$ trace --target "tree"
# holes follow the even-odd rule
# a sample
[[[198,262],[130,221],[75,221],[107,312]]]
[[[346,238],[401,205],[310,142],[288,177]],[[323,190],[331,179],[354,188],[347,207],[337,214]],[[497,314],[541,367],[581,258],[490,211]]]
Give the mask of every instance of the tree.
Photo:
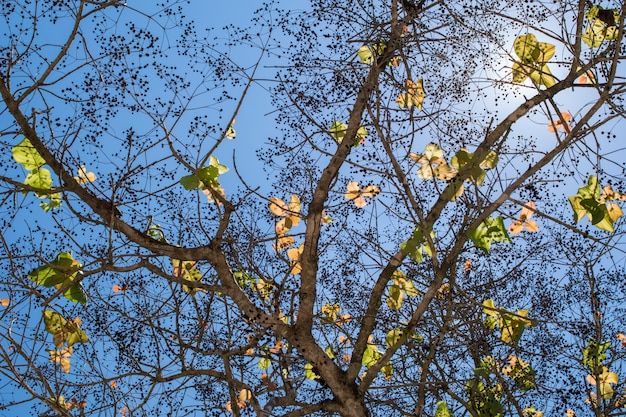
[[[186,17],[188,4],[136,5],[114,0],[4,2],[0,92],[5,105],[0,129],[3,138],[2,261],[7,272],[2,284],[0,352],[3,387],[3,408],[39,415],[342,415],[528,416],[553,415],[619,415],[625,405],[623,358],[624,243],[621,206],[626,198],[624,151],[617,137],[623,116],[623,3],[420,1],[316,1],[296,12],[269,3],[258,10],[249,30],[229,25],[224,32],[203,33]],[[252,133],[259,107],[274,117],[275,132],[251,159],[241,131]],[[257,85],[270,92],[271,101],[258,105]]]

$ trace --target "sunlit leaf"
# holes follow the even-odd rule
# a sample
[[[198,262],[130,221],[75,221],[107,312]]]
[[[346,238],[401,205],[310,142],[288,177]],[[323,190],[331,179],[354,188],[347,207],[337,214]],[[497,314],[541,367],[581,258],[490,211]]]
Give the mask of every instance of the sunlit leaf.
[[[25,169],[29,171],[35,170],[45,164],[45,161],[31,143],[29,139],[25,138],[20,143],[12,148],[12,154],[15,161],[24,166]]]
[[[375,185],[369,185],[361,189],[359,186],[358,182],[350,181],[347,186],[347,190],[345,196],[346,199],[352,200],[357,208],[363,208],[367,204],[365,198],[372,198],[376,196],[380,191],[379,187]]]
[[[67,322],[67,320],[61,315],[51,310],[44,310],[44,322],[46,331],[47,331],[53,335],[63,331]]]
[[[218,159],[214,156],[210,156],[209,166],[203,167],[197,170],[194,174],[182,177],[179,182],[187,190],[199,189],[202,190],[209,188],[216,190],[221,188],[218,177],[230,170],[225,166],[219,163]]]
[[[226,131],[225,136],[229,139],[235,139],[236,137],[236,132],[234,128],[235,120],[233,119]]]
[[[96,179],[96,175],[92,172],[87,172],[87,171],[84,165],[83,165],[79,167],[78,172],[78,176],[74,177],[74,178],[78,183],[82,184],[94,182]]]
[[[582,187],[578,189],[577,195],[567,197],[570,203],[574,212],[574,221],[578,222],[586,215],[592,224],[602,230],[609,232],[614,231],[613,224],[614,221],[612,217],[619,218],[618,214],[621,212],[621,208],[618,212],[615,207],[611,206],[613,213],[609,213],[605,199],[601,198],[600,189],[596,176],[590,175],[587,186]]]
[[[390,348],[391,347],[398,343],[400,339],[404,334],[405,330],[400,328],[396,328],[388,332],[386,336],[385,341],[386,346]]]
[[[536,222],[532,220],[528,220],[532,217],[536,207],[533,201],[529,201],[521,211],[519,215],[519,220],[514,221],[508,228],[509,233],[513,234],[517,234],[521,232],[525,227],[530,232],[538,232],[538,226]]]
[[[365,64],[370,65],[373,63],[374,59],[374,50],[370,46],[364,45],[358,49],[357,54],[359,58],[360,62]]]
[[[520,83],[524,81],[529,77],[533,79],[537,84],[545,85],[548,88],[557,83],[552,75],[547,63],[554,55],[555,51],[555,46],[551,44],[542,42],[538,42],[536,36],[532,34],[518,36],[514,42],[514,51],[521,61],[513,63],[512,70],[512,78],[514,83]]]
[[[571,129],[568,122],[573,118],[569,112],[562,112],[560,117],[555,117],[554,121],[548,123],[548,129],[551,133],[560,130],[558,129],[563,129],[567,134]]]
[[[50,189],[52,186],[52,179],[50,171],[46,168],[40,167],[41,168],[34,169],[29,173],[24,181],[24,184],[30,186],[41,189]],[[41,193],[37,196],[41,197],[45,197],[47,195],[45,193]]]
[[[599,47],[606,40],[611,40],[616,39],[619,33],[618,26],[620,18],[620,13],[618,9],[605,9],[598,5],[594,5],[585,15],[586,19],[591,23],[582,35],[581,39],[584,43],[593,48]]]
[[[72,346],[59,350],[49,350],[48,352],[50,356],[50,362],[59,364],[62,370],[66,373],[70,373],[70,358],[72,354]]]
[[[311,380],[315,380],[320,379],[320,376],[316,371],[312,364],[308,363],[304,366],[305,371],[305,375],[307,379]]]
[[[604,399],[609,399],[613,397],[614,391],[611,384],[617,384],[619,378],[617,374],[613,372],[609,372],[607,367],[603,365],[602,369],[602,373],[599,375],[597,381],[595,376],[590,374],[586,378],[588,383],[592,385],[598,385],[598,389],[600,396]]]
[[[488,218],[476,228],[467,231],[467,235],[477,247],[488,253],[490,249],[492,242],[500,242],[511,243],[507,230],[504,225],[502,216],[498,216],[495,218]]]
[[[425,91],[423,85],[423,79],[419,79],[415,84],[412,80],[407,79],[405,83],[405,87],[406,93],[402,93],[396,98],[396,102],[400,108],[416,107],[418,110],[422,110],[422,106],[425,99]]]
[[[447,406],[447,404],[445,401],[441,401],[437,403],[437,407],[435,412],[434,417],[452,417],[452,415],[450,411]]]

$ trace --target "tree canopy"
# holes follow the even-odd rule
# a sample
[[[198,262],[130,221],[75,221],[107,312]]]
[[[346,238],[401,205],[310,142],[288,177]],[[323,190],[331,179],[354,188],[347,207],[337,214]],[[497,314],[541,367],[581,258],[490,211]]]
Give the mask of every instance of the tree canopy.
[[[172,0],[157,3],[114,0],[15,0],[2,3],[0,74],[1,195],[0,259],[6,273],[0,281],[0,411],[41,416],[400,416],[471,417],[618,416],[626,411],[625,229],[622,212],[626,198],[626,152],[623,144],[625,81],[623,29],[626,3],[577,1],[365,0],[259,4],[248,25],[236,19],[219,30],[203,26],[197,3]]]

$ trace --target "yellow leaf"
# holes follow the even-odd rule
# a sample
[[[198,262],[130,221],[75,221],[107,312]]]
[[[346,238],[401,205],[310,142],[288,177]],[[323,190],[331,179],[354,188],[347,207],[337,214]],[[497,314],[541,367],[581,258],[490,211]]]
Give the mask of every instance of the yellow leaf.
[[[273,198],[270,198],[269,207],[270,211],[275,215],[281,217],[286,215],[288,211],[288,206],[280,199],[275,197],[271,197]]]
[[[350,181],[347,186],[347,192],[346,190],[345,198],[352,200],[357,208],[363,208],[366,204],[365,197],[372,198],[377,195],[380,191],[379,187],[375,185],[371,185],[367,186],[361,190],[357,181]]]
[[[78,176],[73,178],[80,184],[90,183],[96,180],[96,175],[92,172],[87,172],[85,167],[84,165],[79,167],[78,172]]]
[[[252,398],[252,394],[250,390],[246,389],[242,389],[239,394],[239,399],[242,403],[243,402],[250,400]]]
[[[275,250],[281,250],[294,244],[295,242],[294,238],[290,236],[282,236],[277,239],[277,240],[276,244],[273,244],[274,251]]]
[[[607,208],[610,219],[614,222],[622,216],[623,214],[622,210],[620,206],[614,203],[609,203],[608,205],[607,203]]]
[[[73,346],[68,347],[61,350],[52,350],[48,351],[50,358],[50,362],[55,363],[59,363],[62,369],[66,373],[70,373],[70,358],[72,354]]]

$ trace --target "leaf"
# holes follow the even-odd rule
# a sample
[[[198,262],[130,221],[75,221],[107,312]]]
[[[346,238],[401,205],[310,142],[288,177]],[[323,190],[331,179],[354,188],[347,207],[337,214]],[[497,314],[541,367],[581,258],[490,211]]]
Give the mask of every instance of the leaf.
[[[312,364],[308,363],[304,366],[305,371],[305,375],[307,379],[312,380],[316,380],[322,378],[316,373],[315,369]]]
[[[582,364],[588,368],[592,373],[598,366],[603,365],[603,362],[606,358],[606,352],[611,345],[611,341],[606,341],[598,343],[592,337],[588,343],[586,347],[581,349],[582,358],[581,359]]]
[[[302,267],[300,263],[300,258],[303,252],[304,248],[304,242],[297,248],[292,248],[287,250],[287,254],[288,258],[292,261],[291,264],[291,274],[296,275],[300,274],[302,270]]]
[[[368,368],[375,364],[382,356],[382,353],[378,352],[378,349],[376,345],[371,343],[368,343],[366,348],[363,354],[362,361],[362,365],[364,365]]]
[[[544,85],[548,88],[553,86],[556,82],[549,68],[546,63],[554,56],[555,50],[555,46],[551,44],[542,42],[538,42],[536,36],[532,34],[518,36],[514,42],[514,50],[516,54],[520,59],[520,62],[515,62],[512,67],[512,76],[513,82],[518,83],[525,81],[527,77],[531,77],[537,84]]]
[[[493,330],[497,325],[501,333],[501,340],[506,343],[516,345],[520,339],[525,328],[532,325],[531,320],[524,318],[528,315],[528,310],[518,310],[516,314],[505,310],[496,308],[493,300],[490,299],[483,302],[483,313],[488,316],[486,319],[485,324],[489,329]]]
[[[229,171],[228,167],[220,164],[217,158],[213,156],[210,156],[209,166],[198,169],[194,174],[182,177],[179,181],[187,191],[197,189],[203,190],[209,188],[216,190],[221,188],[218,178],[221,175]]]
[[[71,252],[62,252],[57,255],[56,259],[49,264],[39,267],[28,274],[28,278],[37,284],[48,287],[57,286],[62,286],[75,279],[77,275],[80,271],[81,263],[73,258]]]
[[[567,134],[571,129],[568,122],[573,118],[569,112],[562,112],[560,117],[556,117],[554,121],[548,123],[548,131],[553,132],[557,131],[562,128]]]
[[[550,70],[547,64],[543,64],[540,68],[530,73],[530,77],[538,84],[545,85],[548,89],[556,84],[556,79],[552,75]]]
[[[67,322],[67,320],[61,315],[51,310],[44,310],[44,322],[46,331],[54,335],[63,331]]]
[[[417,263],[421,263],[423,260],[423,255],[424,253],[431,257],[433,256],[431,249],[421,227],[417,226],[414,230],[412,235],[410,239],[400,244],[400,248],[413,258]],[[429,227],[431,240],[434,240],[435,235],[431,225],[431,227]]]
[[[252,398],[252,394],[250,390],[246,389],[242,389],[239,394],[239,401],[243,402],[248,401]]]
[[[236,132],[233,126],[234,126],[235,122],[235,119],[233,119],[226,131],[225,134],[226,138],[231,139],[231,140],[236,138]]]
[[[173,274],[178,277],[188,281],[195,282],[201,282],[203,277],[202,274],[195,266],[196,265],[195,261],[181,261],[176,259],[172,259],[172,265],[174,269]],[[184,292],[194,295],[198,291],[206,292],[206,289],[186,286],[183,283],[182,288]]]
[[[86,304],[87,302],[86,294],[81,284],[78,283],[71,286],[63,293],[64,297],[73,302],[77,302],[82,304]]]
[[[58,363],[62,369],[66,373],[70,373],[70,358],[72,354],[72,346],[59,350],[52,350],[48,351],[50,358],[50,362],[54,363]]]
[[[437,403],[437,407],[435,412],[434,417],[452,417],[451,413],[447,406],[447,404],[445,401],[441,401]]]
[[[347,124],[339,121],[334,120],[329,130],[330,135],[334,138],[337,143],[341,144],[346,133],[348,126]],[[369,133],[364,126],[360,126],[357,131],[353,144],[354,147],[357,147],[365,142],[365,138]]]
[[[586,29],[581,38],[584,43],[593,48],[600,47],[605,40],[611,40],[616,39],[619,33],[617,26],[619,23],[620,17],[620,13],[618,9],[605,9],[595,4],[585,15],[587,20],[592,23]]]
[[[425,99],[425,91],[423,85],[423,79],[419,79],[415,84],[412,80],[407,79],[405,82],[405,88],[407,92],[401,94],[397,97],[396,102],[400,108],[405,108],[416,106],[418,110],[422,110],[422,106]]]
[[[599,185],[596,176],[590,175],[587,186],[579,188],[576,196],[569,196],[568,199],[574,212],[574,221],[578,223],[586,214],[592,224],[602,230],[609,232],[613,232],[613,218],[610,216],[616,216],[618,213],[615,207],[611,206],[613,213],[610,213],[605,202],[605,199],[601,198]]]
[[[590,374],[586,378],[588,383],[592,385],[598,385],[598,389],[600,396],[604,399],[609,399],[613,397],[614,391],[610,384],[618,384],[618,380],[619,378],[617,374],[613,372],[609,372],[607,367],[603,365],[602,369],[602,373],[599,375],[597,381],[595,376]]]
[[[508,229],[509,233],[513,234],[517,234],[521,232],[525,227],[530,232],[538,232],[538,226],[535,221],[529,220],[532,216],[534,212],[536,207],[533,201],[529,201],[521,211],[519,215],[519,220],[515,221],[510,225]]]
[[[68,336],[67,343],[69,347],[77,343],[85,343],[89,340],[86,333],[80,329],[81,321],[78,317],[72,321],[66,324],[66,329]]]
[[[498,216],[495,218],[489,218],[480,224],[477,228],[468,230],[467,235],[477,247],[488,253],[490,249],[492,242],[496,241],[499,242],[512,243],[504,225],[502,216]]]
[[[353,181],[350,181],[347,186],[347,190],[345,196],[346,199],[352,200],[357,208],[363,208],[367,204],[365,198],[372,198],[376,196],[380,191],[379,187],[375,185],[369,185],[361,190],[357,182]]]
[[[87,171],[84,165],[83,165],[79,167],[78,172],[78,176],[74,177],[75,180],[80,184],[90,183],[95,181],[96,177],[96,175],[92,172],[87,172]]]
[[[45,161],[27,138],[24,138],[22,142],[12,148],[12,154],[15,161],[24,166],[25,169],[29,171],[35,170],[45,164]]]
[[[388,332],[385,339],[385,343],[388,348],[390,348],[398,343],[400,339],[404,334],[405,330],[401,328],[396,328]]]
[[[538,42],[536,36],[532,34],[518,36],[514,41],[514,50],[517,55],[523,62],[528,64],[536,62],[538,55],[536,51]]]
[[[334,304],[327,303],[321,307],[321,313],[325,316],[323,316],[321,321],[324,323],[332,323],[336,321],[337,317],[340,312],[340,304]]]
[[[386,302],[388,306],[391,310],[399,310],[402,305],[404,293],[398,286],[392,285],[389,289],[389,295]]]
[[[374,59],[374,50],[370,46],[364,45],[358,49],[357,54],[360,61],[360,62],[365,64],[370,65],[373,63]]]
[[[271,197],[273,198],[270,198],[269,207],[270,211],[275,215],[280,217],[285,216],[286,216],[288,211],[288,207],[286,203],[285,203],[280,199],[275,197]]]
[[[24,181],[24,184],[33,187],[41,189],[49,190],[52,186],[52,179],[50,171],[46,168],[40,167],[41,168],[34,169],[29,173]],[[37,197],[44,198],[48,195],[45,193],[37,193]]]

